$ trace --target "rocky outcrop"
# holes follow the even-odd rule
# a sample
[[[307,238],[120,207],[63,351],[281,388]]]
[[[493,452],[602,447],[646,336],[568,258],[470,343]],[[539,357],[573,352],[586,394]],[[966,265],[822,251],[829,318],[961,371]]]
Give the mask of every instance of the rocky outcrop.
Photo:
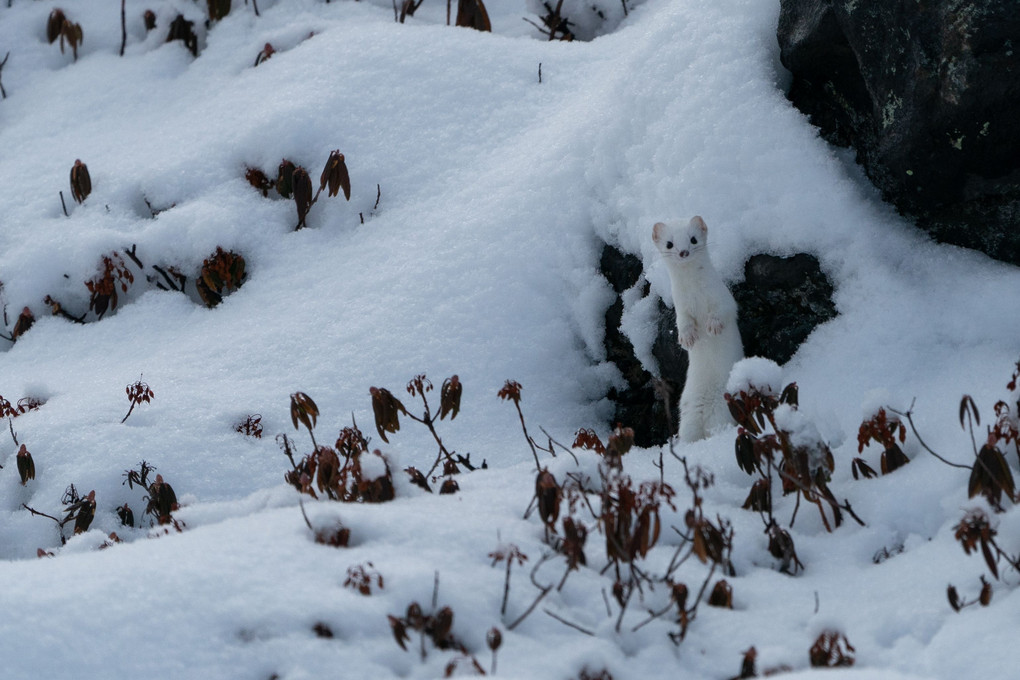
[[[828,278],[821,270],[817,257],[802,253],[790,257],[781,257],[765,254],[754,255],[745,264],[745,279],[733,287],[732,292],[737,302],[739,312],[738,321],[744,346],[745,356],[762,356],[783,365],[789,360],[815,327],[837,315],[832,298],[834,290]]]
[[[664,444],[678,430],[677,407],[687,371],[687,352],[678,346],[675,311],[659,299],[654,321],[656,332],[652,348],[658,375],[653,375],[635,355],[633,344],[620,327],[624,309],[623,293],[640,285],[642,297],[650,294],[650,286],[642,278],[641,259],[606,245],[601,256],[600,269],[617,296],[605,313],[605,346],[607,358],[619,368],[624,380],[623,389],[612,388],[608,396],[616,405],[611,426],[619,423],[634,429],[636,445],[646,447]],[[761,254],[751,257],[745,265],[745,279],[732,288],[739,310],[738,322],[746,356],[764,356],[781,364],[786,362],[817,325],[835,316],[835,308],[832,302],[833,287],[812,255],[800,254],[787,258]]]
[[[1020,100],[1020,13],[1014,0],[782,0],[777,34],[783,63],[794,77],[787,97],[820,127],[825,138],[836,144],[854,146],[859,161],[884,197],[939,240],[978,249],[1000,260],[1020,264]]]

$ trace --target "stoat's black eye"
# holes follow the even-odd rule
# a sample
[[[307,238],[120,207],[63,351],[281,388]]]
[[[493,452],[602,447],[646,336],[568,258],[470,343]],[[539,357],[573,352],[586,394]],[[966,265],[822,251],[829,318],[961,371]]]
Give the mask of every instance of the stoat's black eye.
[[[696,237],[691,237],[690,241],[692,245],[696,245],[697,244],[697,240]]]
[[[673,247],[673,242],[671,241],[667,241],[666,246],[667,249],[672,249]]]

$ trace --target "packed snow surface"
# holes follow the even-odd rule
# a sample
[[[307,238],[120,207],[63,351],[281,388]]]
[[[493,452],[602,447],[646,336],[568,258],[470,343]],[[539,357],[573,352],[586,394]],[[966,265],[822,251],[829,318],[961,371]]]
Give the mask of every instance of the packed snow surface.
[[[541,24],[531,0],[490,0],[491,34],[447,25],[445,2],[428,0],[400,25],[388,0],[259,0],[207,26],[204,2],[127,0],[123,57],[119,2],[81,0],[61,6],[85,37],[75,56],[45,38],[53,0],[13,0],[0,7],[0,83],[0,275],[7,336],[26,306],[36,323],[13,343],[0,339],[0,395],[44,403],[6,423],[0,454],[0,655],[3,678],[209,678],[434,677],[494,670],[485,633],[502,630],[494,672],[503,677],[569,679],[606,670],[615,678],[727,678],[738,674],[744,651],[755,646],[759,672],[785,666],[794,678],[910,680],[1008,677],[1020,660],[1015,638],[1020,576],[1002,560],[996,581],[979,555],[966,555],[952,534],[967,508],[984,507],[1007,554],[1020,554],[1020,515],[1008,504],[1000,515],[967,494],[968,471],[944,465],[908,436],[909,466],[875,479],[853,480],[849,461],[860,454],[877,469],[878,446],[856,451],[861,413],[910,408],[923,442],[952,462],[970,465],[973,442],[958,420],[960,398],[968,393],[982,414],[978,445],[1020,357],[1020,271],[977,253],[930,242],[879,198],[844,152],[832,149],[787,101],[775,38],[778,0],[650,0],[577,23],[600,35],[590,42],[548,42],[524,17]],[[712,259],[727,282],[737,281],[750,254],[812,252],[835,285],[838,317],[815,330],[780,375],[799,386],[798,420],[828,442],[837,464],[828,487],[860,516],[827,534],[813,505],[775,494],[775,520],[790,532],[804,570],[780,574],[758,513],[741,509],[752,480],[734,462],[735,428],[674,451],[715,478],[702,492],[705,516],[733,523],[733,610],[700,605],[681,643],[674,611],[640,625],[669,601],[665,583],[634,594],[621,618],[603,538],[589,512],[587,562],[511,630],[547,584],[557,585],[566,567],[528,504],[535,492],[535,463],[512,401],[496,397],[506,380],[517,380],[529,434],[569,445],[579,427],[608,436],[608,390],[622,380],[601,347],[611,290],[596,268],[604,242],[641,257],[652,296],[625,293],[624,329],[649,361],[655,296],[670,300],[669,279],[651,240],[651,224],[700,214],[710,226]],[[317,402],[317,444],[331,446],[339,430],[356,422],[395,470],[396,500],[380,504],[332,502],[299,495],[282,477],[292,467],[274,437],[286,432],[298,458],[313,451],[307,429],[291,425],[289,396],[300,390]],[[403,386],[421,372],[436,386],[427,395],[435,412],[443,380],[456,374],[464,387],[459,414],[435,425],[444,445],[487,469],[458,475],[460,493],[435,496],[414,485],[400,468],[429,469],[439,449],[428,430],[402,414],[400,431],[377,436],[369,387],[386,388],[417,416],[423,404]],[[294,201],[260,193],[244,179],[250,167],[274,178],[282,158],[307,168],[313,184],[334,148],[346,156],[352,197],[319,196],[299,232]],[[678,547],[691,494],[676,456],[656,449],[626,453],[623,469],[636,483],[663,479],[677,491],[675,511],[662,505],[662,534],[639,568],[661,576]],[[452,633],[468,653],[436,649],[412,630],[407,652],[398,647],[387,615],[402,618],[413,601],[430,614],[453,610]],[[202,305],[193,283],[218,247],[246,258],[244,285],[211,309]],[[149,527],[144,488],[122,484],[145,459],[178,493],[177,527]],[[100,321],[90,310],[87,286],[114,251],[135,277]],[[843,634],[856,651],[852,670],[812,670],[807,649],[827,629]],[[62,496],[71,483],[82,496],[95,489],[97,508],[90,530],[79,535],[23,508],[63,518]],[[600,481],[594,452],[537,454],[558,480]],[[194,23],[200,56],[164,38],[178,13]],[[982,575],[992,583],[992,603],[953,612],[945,594],[951,582],[967,601],[977,599]],[[77,158],[91,171],[92,194],[73,202],[67,176]],[[506,613],[501,615],[507,567],[490,556],[513,545],[529,558],[512,569]],[[693,558],[673,573],[696,595],[710,568]],[[383,578],[365,595],[343,584],[358,565]],[[350,528],[348,548],[315,543],[315,529]],[[22,486],[15,461],[21,443],[33,456],[37,476]],[[153,398],[130,409],[124,387],[142,381]],[[188,277],[184,292],[169,291],[156,267]],[[234,431],[249,416],[261,417],[261,440]],[[126,503],[144,528],[123,527],[115,509]],[[85,324],[52,315],[47,296]],[[158,27],[147,34],[141,15],[153,9]],[[751,364],[741,379],[753,383],[762,369]],[[254,66],[267,42],[276,52]]]

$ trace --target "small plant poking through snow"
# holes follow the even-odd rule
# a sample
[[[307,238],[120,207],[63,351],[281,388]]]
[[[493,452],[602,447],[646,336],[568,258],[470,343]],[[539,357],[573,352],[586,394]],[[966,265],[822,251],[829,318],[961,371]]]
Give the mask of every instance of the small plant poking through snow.
[[[263,434],[263,427],[261,423],[262,418],[261,414],[252,414],[247,416],[244,420],[235,425],[234,430],[243,435],[257,439],[261,439]]]
[[[884,408],[879,408],[876,413],[861,423],[858,434],[858,453],[862,453],[865,447],[873,441],[884,448],[880,461],[880,468],[883,475],[888,474],[910,462],[899,446],[905,441],[906,429],[900,420],[894,415],[890,416]],[[860,457],[853,459],[851,467],[855,480],[861,476],[868,478],[877,476],[875,471]]]
[[[186,20],[183,15],[178,14],[176,18],[171,22],[166,40],[167,43],[174,41],[181,41],[194,57],[198,57],[198,38],[194,31],[194,22]]]
[[[118,304],[118,289],[124,294],[134,282],[134,276],[118,252],[114,251],[108,255],[103,256],[100,273],[93,279],[84,283],[90,294],[89,310],[95,312],[98,318],[102,319],[106,312],[115,310]]]
[[[70,182],[71,194],[75,201],[81,205],[91,192],[92,188],[91,178],[87,166],[80,159],[76,159],[70,173]]]
[[[120,423],[124,423],[131,414],[136,406],[146,403],[150,403],[155,394],[147,383],[142,382],[140,378],[140,380],[126,386],[125,390],[130,403],[129,410]]]
[[[373,586],[381,590],[384,588],[384,580],[382,575],[375,570],[371,561],[365,564],[348,567],[346,580],[344,582],[343,586],[358,592],[363,595],[368,596],[373,593]]]
[[[837,631],[827,630],[821,633],[809,650],[809,660],[812,667],[846,667],[853,666],[855,661],[855,649],[849,642],[845,635]]]
[[[70,21],[61,9],[57,8],[50,13],[47,23],[47,38],[50,45],[59,38],[61,53],[64,53],[65,40],[71,49],[75,62],[77,58],[77,48],[83,41],[83,34],[81,25]]]
[[[269,191],[275,188],[276,192],[285,199],[294,199],[298,218],[295,230],[299,230],[307,226],[306,219],[311,208],[317,201],[322,191],[326,189],[328,197],[336,197],[342,191],[346,200],[350,201],[351,191],[351,183],[345,157],[339,150],[332,150],[320,175],[318,188],[313,195],[313,186],[311,177],[305,168],[285,159],[279,164],[275,183],[259,168],[246,167],[245,180],[265,197],[269,197]],[[256,59],[256,66],[268,59],[275,51],[268,43]]]

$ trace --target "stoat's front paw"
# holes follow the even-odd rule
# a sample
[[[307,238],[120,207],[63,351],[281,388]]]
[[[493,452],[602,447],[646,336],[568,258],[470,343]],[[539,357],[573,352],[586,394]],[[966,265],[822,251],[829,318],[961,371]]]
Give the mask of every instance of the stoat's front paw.
[[[685,349],[690,349],[696,342],[699,336],[696,328],[694,324],[689,324],[678,329],[678,340],[681,347]]]
[[[709,334],[713,335],[717,335],[721,333],[725,327],[724,322],[716,317],[710,317],[707,322],[706,328]]]

